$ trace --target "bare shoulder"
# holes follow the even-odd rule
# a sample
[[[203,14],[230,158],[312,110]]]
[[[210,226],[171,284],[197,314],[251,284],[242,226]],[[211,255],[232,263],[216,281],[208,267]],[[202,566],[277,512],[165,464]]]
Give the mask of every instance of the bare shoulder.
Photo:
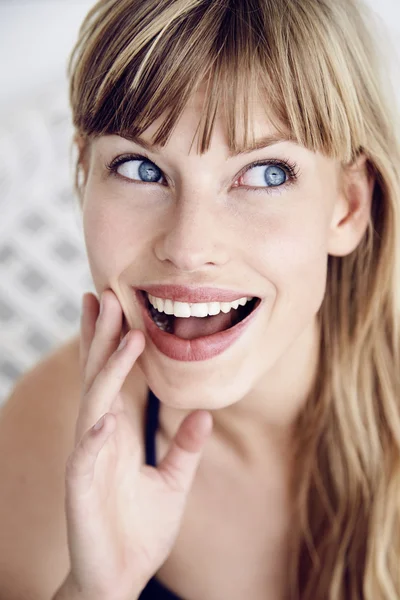
[[[64,506],[65,488],[65,464],[74,446],[75,425],[78,414],[81,390],[79,359],[79,336],[67,342],[46,357],[19,380],[9,398],[0,411],[0,598],[10,600],[50,600],[69,570],[69,564]]]
[[[64,482],[64,469],[66,460],[73,447],[75,425],[80,395],[79,366],[79,339],[76,338],[63,345],[44,359],[21,378],[16,385],[11,395],[0,411],[0,580],[0,597],[12,600],[50,598],[68,570],[68,556],[66,546],[66,532],[63,514]]]
[[[4,450],[12,451],[7,460],[10,469],[14,470],[17,459],[26,459],[29,452],[35,453],[43,449],[47,449],[57,440],[57,455],[61,455],[64,450],[70,449],[73,442],[74,428],[79,407],[80,385],[79,358],[79,338],[74,338],[55,350],[21,377],[5,404],[0,409],[0,463],[2,467],[5,455]]]

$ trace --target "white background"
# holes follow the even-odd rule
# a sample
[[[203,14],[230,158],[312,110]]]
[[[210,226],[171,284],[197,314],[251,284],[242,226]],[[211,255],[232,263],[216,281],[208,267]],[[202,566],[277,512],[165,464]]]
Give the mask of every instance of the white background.
[[[10,107],[29,101],[29,96],[40,92],[41,87],[45,87],[59,81],[66,82],[66,61],[77,36],[80,24],[90,7],[94,4],[93,0],[0,0],[0,109],[6,110]]]

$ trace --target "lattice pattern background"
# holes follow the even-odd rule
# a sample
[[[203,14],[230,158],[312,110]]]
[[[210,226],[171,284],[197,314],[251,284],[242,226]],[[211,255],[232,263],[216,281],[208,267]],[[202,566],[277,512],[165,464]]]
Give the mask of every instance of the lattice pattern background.
[[[86,291],[94,290],[85,253],[79,206],[73,192],[72,157],[70,157],[72,130],[66,94],[56,87],[47,90],[31,102],[29,108],[16,109],[6,116],[2,115],[0,126],[0,404],[6,399],[20,375],[36,363],[56,346],[79,333],[81,295]]]

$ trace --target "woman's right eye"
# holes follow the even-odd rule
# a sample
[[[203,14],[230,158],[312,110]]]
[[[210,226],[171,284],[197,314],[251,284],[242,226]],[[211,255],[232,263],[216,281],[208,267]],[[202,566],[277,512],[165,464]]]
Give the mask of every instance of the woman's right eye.
[[[164,178],[162,172],[153,162],[143,157],[126,157],[124,158],[120,158],[115,161],[108,167],[110,171],[123,177],[135,181],[139,181],[145,183],[164,183]]]

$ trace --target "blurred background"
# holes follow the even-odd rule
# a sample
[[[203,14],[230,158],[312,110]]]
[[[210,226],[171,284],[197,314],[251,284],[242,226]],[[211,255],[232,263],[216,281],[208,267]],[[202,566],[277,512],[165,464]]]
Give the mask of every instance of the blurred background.
[[[81,294],[93,288],[85,256],[78,204],[73,192],[71,144],[72,131],[68,106],[66,70],[66,61],[76,39],[79,26],[94,0],[0,0],[0,404],[7,397],[19,376],[36,363],[46,354],[79,331]]]
[[[80,214],[73,190],[73,157],[71,153],[71,128],[67,94],[66,61],[77,36],[79,25],[94,2],[90,0],[0,0],[0,405],[9,394],[19,376],[57,346],[79,332],[80,304],[84,291],[94,291],[85,255]],[[367,0],[388,32],[382,36],[390,41],[392,57],[400,55],[400,0]],[[393,71],[395,88],[400,87],[400,77]]]

